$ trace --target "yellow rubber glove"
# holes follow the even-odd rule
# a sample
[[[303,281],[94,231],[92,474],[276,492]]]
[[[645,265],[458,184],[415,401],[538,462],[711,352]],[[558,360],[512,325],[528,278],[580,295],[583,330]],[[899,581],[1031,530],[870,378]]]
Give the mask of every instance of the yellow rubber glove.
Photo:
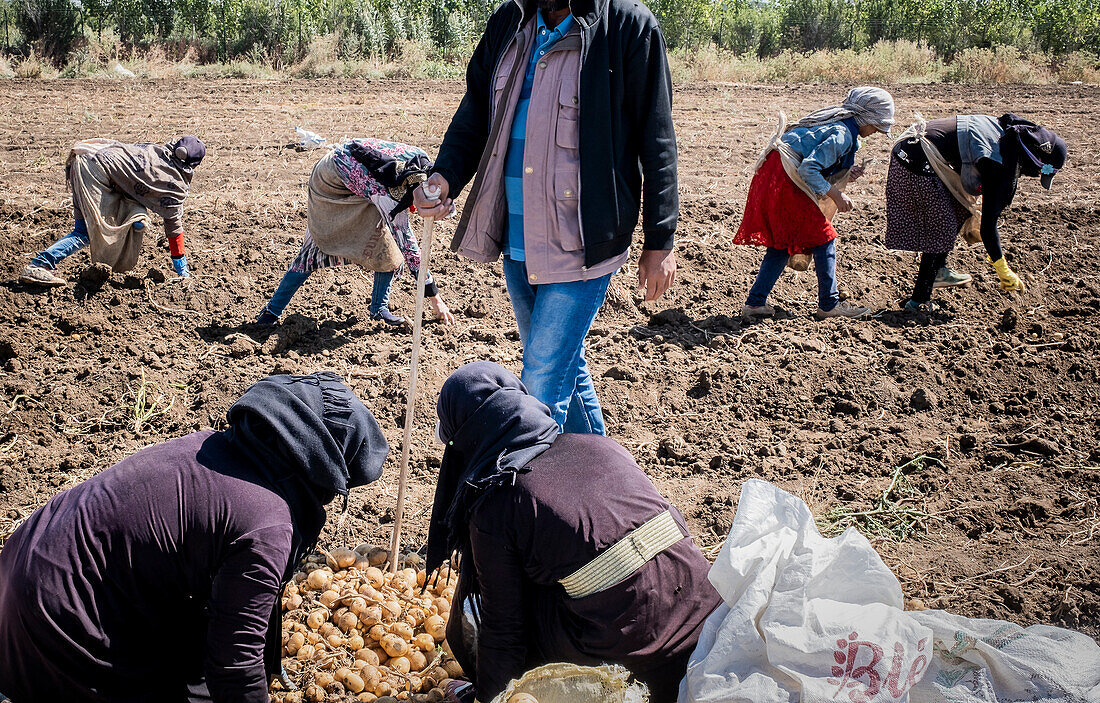
[[[998,260],[994,262],[987,255],[987,261],[989,261],[995,269],[999,277],[1002,289],[1006,291],[1024,291],[1026,288],[1023,282],[1016,273],[1012,271],[1007,262],[1003,256]]]

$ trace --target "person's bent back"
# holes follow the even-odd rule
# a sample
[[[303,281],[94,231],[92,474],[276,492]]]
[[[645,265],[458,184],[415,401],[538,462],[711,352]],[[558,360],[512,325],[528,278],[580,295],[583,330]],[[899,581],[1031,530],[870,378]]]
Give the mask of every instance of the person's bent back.
[[[478,700],[489,700],[528,669],[550,662],[622,664],[649,685],[654,703],[673,700],[704,621],[721,600],[707,579],[710,564],[692,542],[681,514],[664,500],[627,451],[613,440],[591,434],[559,434],[547,407],[528,394],[515,375],[490,362],[476,362],[459,369],[443,386],[439,402],[439,434],[446,444],[429,535],[427,568],[431,569],[455,549],[464,556],[455,603],[472,598],[476,605],[476,636],[469,642],[460,615],[448,621],[448,643],[476,687]]]
[[[279,671],[278,594],[295,565],[314,545],[325,520],[324,505],[349,489],[378,479],[388,448],[375,420],[350,390],[332,373],[302,377],[274,376],[255,385],[228,411],[230,430],[199,432],[140,451],[75,488],[55,496],[21,525],[0,553],[0,690],[16,703],[196,701],[267,703],[269,675]]]

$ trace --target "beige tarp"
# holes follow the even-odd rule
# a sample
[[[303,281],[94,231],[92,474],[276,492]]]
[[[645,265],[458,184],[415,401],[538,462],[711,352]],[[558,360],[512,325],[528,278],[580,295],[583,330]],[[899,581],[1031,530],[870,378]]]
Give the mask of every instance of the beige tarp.
[[[324,254],[345,258],[371,271],[393,271],[403,263],[402,254],[376,206],[370,200],[353,193],[343,183],[330,151],[314,166],[308,185],[307,225],[313,241]]]

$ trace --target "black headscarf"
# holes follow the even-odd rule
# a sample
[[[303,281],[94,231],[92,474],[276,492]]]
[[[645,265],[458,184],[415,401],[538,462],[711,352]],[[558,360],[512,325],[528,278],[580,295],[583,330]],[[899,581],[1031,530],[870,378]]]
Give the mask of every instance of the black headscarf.
[[[261,481],[286,501],[290,509],[293,524],[292,553],[283,577],[285,582],[300,562],[315,546],[326,519],[324,507],[338,495],[347,497],[349,489],[365,485],[380,478],[389,447],[375,418],[339,376],[331,372],[320,372],[304,376],[279,375],[266,377],[249,388],[226,414],[230,428],[224,432],[230,444],[252,467]],[[279,672],[280,621],[277,601],[268,634],[265,655],[269,673]]]
[[[366,168],[373,178],[386,188],[391,198],[396,201],[396,205],[388,215],[392,218],[412,205],[415,187],[426,179],[430,170],[434,167],[434,163],[425,154],[417,154],[406,161],[382,152],[353,139],[345,144],[346,151],[362,165]]]
[[[426,568],[429,573],[435,569],[455,551],[462,553],[468,545],[468,520],[470,511],[493,489],[515,481],[515,476],[528,470],[527,464],[549,448],[560,432],[547,406],[529,394],[518,378],[508,370],[493,362],[479,361],[465,365],[453,373],[443,385],[437,405],[440,438],[446,443],[428,533]]]
[[[1023,175],[1039,178],[1043,188],[1050,189],[1054,175],[1064,166],[1068,151],[1066,142],[1052,130],[1011,113],[1004,115],[998,120],[1004,129],[1006,138],[1002,142],[1002,158],[1017,163]]]
[[[204,143],[197,137],[193,135],[186,135],[174,142],[165,145],[172,163],[179,171],[185,180],[189,184],[193,176],[193,171],[201,162],[205,156],[206,150]]]

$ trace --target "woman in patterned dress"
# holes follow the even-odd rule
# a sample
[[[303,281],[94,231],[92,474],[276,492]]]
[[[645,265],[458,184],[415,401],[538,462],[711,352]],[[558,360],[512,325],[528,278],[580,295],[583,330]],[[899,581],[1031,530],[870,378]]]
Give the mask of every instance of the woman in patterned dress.
[[[388,304],[393,278],[401,269],[400,259],[415,280],[420,267],[420,250],[409,224],[408,213],[412,188],[421,181],[432,164],[425,152],[414,146],[372,138],[345,141],[323,157],[315,167],[309,183],[308,224],[302,248],[284,275],[277,289],[256,320],[261,324],[275,324],[293,296],[314,270],[355,263],[375,271],[369,314],[372,320],[380,320],[389,325],[401,325],[406,321],[389,310]],[[454,317],[442,299],[431,273],[425,271],[425,295],[436,320],[453,325]],[[398,259],[388,271],[384,249],[387,245]],[[382,229],[388,230],[396,247],[387,242]]]
[[[1013,200],[1020,174],[1039,178],[1042,186],[1049,189],[1054,176],[1066,161],[1067,148],[1063,139],[1050,130],[1010,113],[997,118],[986,115],[965,115],[919,122],[904,132],[893,148],[886,189],[887,221],[885,245],[888,249],[921,252],[921,259],[913,293],[903,306],[909,311],[934,310],[937,306],[931,299],[932,289],[965,284],[972,278],[946,268],[946,260],[961,233],[970,243],[982,242],[1004,290],[1024,291],[1024,284],[1009,266],[1001,248],[997,221]]]

